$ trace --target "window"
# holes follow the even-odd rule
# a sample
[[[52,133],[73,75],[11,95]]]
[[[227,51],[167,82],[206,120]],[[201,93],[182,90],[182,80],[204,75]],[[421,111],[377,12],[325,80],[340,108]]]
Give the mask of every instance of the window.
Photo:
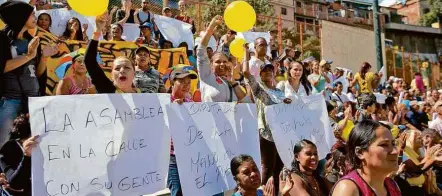
[[[287,15],[287,9],[283,7],[281,7],[281,14],[283,15]]]
[[[426,14],[430,12],[430,9],[429,8],[425,8],[423,11],[424,14]]]
[[[300,7],[302,7],[302,3],[298,1],[296,3],[296,7],[302,8]]]

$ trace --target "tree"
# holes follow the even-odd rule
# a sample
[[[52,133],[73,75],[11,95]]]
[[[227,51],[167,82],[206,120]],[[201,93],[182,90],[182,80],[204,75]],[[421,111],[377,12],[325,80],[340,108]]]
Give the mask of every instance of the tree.
[[[269,0],[246,0],[255,10],[257,14],[262,16],[257,18],[257,22],[254,28],[255,31],[270,31],[275,29],[277,21],[274,15],[274,10],[273,6],[269,5]],[[213,17],[217,15],[223,16],[226,5],[226,0],[208,0],[203,2],[211,5],[209,6],[201,4],[200,9],[202,30],[209,24]],[[189,9],[189,13],[196,18],[198,10],[196,4]],[[224,24],[223,26],[219,27],[218,32],[222,35],[226,33],[228,29]],[[235,0],[231,0],[228,2],[232,2]],[[267,17],[262,17],[263,16],[269,16]]]
[[[430,12],[426,13],[422,19],[421,17],[421,23],[426,26],[432,26],[430,25],[436,22],[442,22],[442,0],[429,0],[430,8]]]

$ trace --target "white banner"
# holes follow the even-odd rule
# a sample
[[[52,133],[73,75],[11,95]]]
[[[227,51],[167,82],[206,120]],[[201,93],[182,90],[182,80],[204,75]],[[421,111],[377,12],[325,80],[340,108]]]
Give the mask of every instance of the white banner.
[[[139,24],[127,23],[126,22],[123,26],[123,33],[122,38],[127,41],[134,41],[138,38],[140,37],[140,31]],[[151,36],[154,37],[154,33],[152,32]]]
[[[268,32],[238,32],[237,35],[237,37],[245,39],[247,43],[249,43],[250,52],[254,52],[255,51],[254,46],[255,48],[254,44],[255,40],[260,37],[265,38],[266,42],[267,40],[268,47],[267,51],[267,55],[271,57],[270,38],[270,33]]]
[[[291,169],[291,164],[294,158],[293,153],[294,145],[302,139],[306,139],[311,141],[316,144],[320,159],[325,158],[328,153],[335,142],[334,136],[330,126],[324,98],[321,94],[315,94],[317,95],[306,96],[299,99],[293,99],[291,104],[279,104],[266,107],[265,111],[267,122],[269,123],[278,152],[285,166]]]
[[[43,196],[48,195],[91,196],[129,195],[133,196],[153,193],[165,189],[169,162],[170,136],[166,127],[163,109],[166,104],[170,103],[170,95],[164,94],[115,94],[103,95],[65,96],[30,98],[29,106],[31,119],[32,135],[40,135],[41,139],[39,146],[32,151],[32,185],[33,195]]]
[[[242,154],[247,154],[252,156],[259,169],[261,169],[261,164],[259,140],[257,125],[256,106],[252,104],[218,103],[186,103],[183,105],[171,104],[167,106],[167,110],[168,118],[178,165],[178,168],[183,195],[212,195],[229,190],[234,189],[236,185],[230,170],[230,162],[233,157]]]
[[[68,10],[65,8],[61,9],[59,9],[43,10],[37,11],[36,14],[37,18],[41,13],[47,13],[51,16],[52,20],[52,24],[50,28],[51,33],[57,36],[61,36],[65,32],[68,21],[72,18],[75,17],[79,19],[81,23],[81,27],[83,30],[83,24],[87,23],[88,25],[87,34],[91,39],[95,26],[95,17],[86,17],[72,10]]]
[[[185,41],[188,45],[188,50],[192,50],[193,52],[194,45],[193,34],[191,30],[193,26],[189,24],[175,19],[159,15],[155,15],[154,18],[155,23],[165,39],[171,41],[173,44],[174,48],[178,48],[179,44]]]

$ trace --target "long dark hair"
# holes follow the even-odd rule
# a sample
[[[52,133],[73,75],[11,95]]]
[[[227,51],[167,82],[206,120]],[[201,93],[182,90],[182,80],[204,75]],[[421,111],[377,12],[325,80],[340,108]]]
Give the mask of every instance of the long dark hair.
[[[50,29],[52,25],[52,18],[50,14],[46,13],[42,13],[38,16],[37,21],[38,22],[43,15],[45,15],[49,17],[49,21],[50,21],[49,25],[49,29],[46,31],[50,32]]]
[[[361,122],[357,123],[353,129],[350,133],[349,138],[347,144],[347,148],[348,156],[352,169],[360,169],[362,166],[362,162],[357,155],[356,148],[361,151],[367,151],[372,142],[376,139],[376,131],[379,127],[383,127],[390,128],[385,125],[376,121],[370,120],[362,120]]]
[[[291,77],[290,70],[292,69],[293,65],[298,64],[302,66],[303,72],[300,79],[300,82],[304,87],[307,94],[308,95],[310,95],[311,90],[312,92],[312,87],[310,82],[308,80],[308,76],[307,74],[308,70],[303,66],[302,62],[296,61],[294,61],[290,63],[288,68],[287,73],[289,77],[289,81],[292,76]]]
[[[315,192],[313,192],[314,189],[307,179],[307,176],[301,172],[300,167],[300,163],[294,158],[292,162],[292,167],[291,172],[292,172],[300,177],[304,183],[305,187],[306,185],[306,190],[311,196],[315,196]],[[294,152],[295,158],[302,150],[302,149],[308,145],[315,146],[313,147],[317,148],[315,144],[309,140],[303,139],[295,144],[293,154]],[[319,187],[325,195],[329,195],[329,191],[323,179],[320,174],[316,169],[313,173],[314,178],[316,179],[319,185]]]
[[[79,28],[79,30],[78,28],[75,36],[75,40],[82,41],[84,40],[82,29],[82,25],[79,19],[75,17],[74,17],[70,19],[67,22],[66,28],[63,34],[63,36],[69,38],[70,36],[71,31],[69,25],[69,21],[72,19],[72,20],[76,20],[77,24],[78,22]]]
[[[364,62],[362,65],[360,70],[360,74],[362,78],[363,79],[365,80],[366,73],[368,72],[371,67],[371,66],[368,62]]]

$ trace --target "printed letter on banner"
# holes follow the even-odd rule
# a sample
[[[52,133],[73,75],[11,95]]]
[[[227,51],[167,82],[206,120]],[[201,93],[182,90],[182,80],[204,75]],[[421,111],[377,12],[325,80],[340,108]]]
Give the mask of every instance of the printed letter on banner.
[[[30,98],[30,110],[32,135],[40,135],[41,142],[32,152],[32,185],[33,195],[43,196],[50,195],[88,196],[97,195],[103,196],[118,195],[140,195],[153,193],[165,189],[169,160],[170,138],[168,133],[163,110],[164,106],[170,102],[170,96],[165,94],[113,94],[107,95],[62,96]]]
[[[296,143],[303,139],[309,140],[316,144],[320,159],[324,158],[330,150],[335,141],[333,133],[330,126],[324,98],[321,94],[316,94],[318,95],[307,96],[297,99],[293,99],[291,104],[280,104],[269,106],[265,108],[266,119],[270,126],[275,143],[280,156],[286,167],[291,168],[291,164],[293,160],[293,148]]]
[[[255,104],[213,103],[184,103],[183,105],[171,104],[167,106],[167,113],[176,157],[177,161],[180,180],[184,195],[214,195],[229,190],[234,189],[236,185],[230,170],[230,162],[233,157],[242,154],[247,154],[252,156],[259,170],[261,168],[259,138],[257,129],[256,108]]]

